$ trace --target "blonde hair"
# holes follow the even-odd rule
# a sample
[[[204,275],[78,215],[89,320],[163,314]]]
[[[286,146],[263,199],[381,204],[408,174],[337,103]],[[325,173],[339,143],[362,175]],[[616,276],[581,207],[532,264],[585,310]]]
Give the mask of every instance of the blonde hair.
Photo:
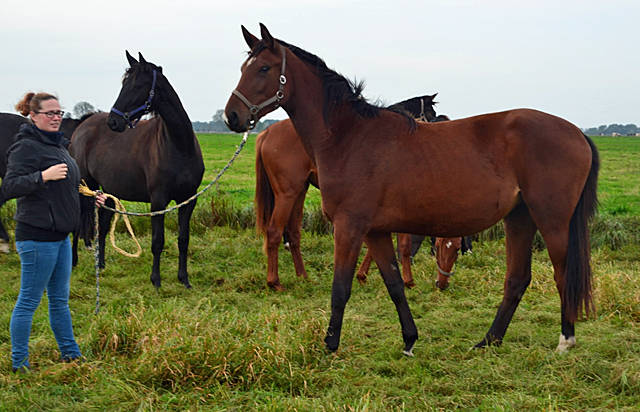
[[[47,93],[39,93],[27,92],[23,97],[15,106],[15,109],[24,116],[26,116],[31,112],[38,112],[41,107],[41,103],[48,100],[53,99],[58,100],[57,96]]]

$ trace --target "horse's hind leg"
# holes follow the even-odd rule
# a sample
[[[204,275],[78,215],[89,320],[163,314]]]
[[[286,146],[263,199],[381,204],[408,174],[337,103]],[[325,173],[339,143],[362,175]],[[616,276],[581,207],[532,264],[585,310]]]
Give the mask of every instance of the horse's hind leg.
[[[386,287],[392,300],[396,307],[400,320],[405,347],[403,351],[405,355],[412,356],[412,350],[418,336],[417,329],[410,310],[405,294],[405,284],[400,274],[395,254],[391,237],[389,234],[369,234],[366,239],[367,244],[382,275]]]
[[[179,257],[178,279],[186,288],[190,289],[191,287],[188,277],[187,265],[189,244],[190,240],[190,220],[196,205],[197,199],[195,199],[179,209],[178,213],[179,231],[178,241]]]
[[[412,253],[412,235],[404,233],[398,233],[397,236],[398,248],[400,256],[402,267],[402,275],[404,283],[407,288],[411,288],[415,286],[411,268],[412,262],[411,251]]]
[[[357,279],[360,284],[366,284],[368,271],[373,260],[373,257],[369,249],[367,247],[367,251],[360,266],[357,271],[356,276]]]
[[[531,270],[532,248],[533,239],[537,229],[526,205],[522,202],[504,219],[506,236],[507,273],[505,278],[503,298],[492,325],[482,341],[474,346],[478,348],[488,345],[500,345],[511,320],[519,303],[531,280]]]
[[[294,266],[297,276],[307,279],[308,277],[302,257],[300,245],[301,241],[301,234],[303,215],[304,202],[306,194],[306,187],[303,192],[299,194],[293,205],[288,223],[285,228],[285,234],[289,243],[289,249],[291,253]]]

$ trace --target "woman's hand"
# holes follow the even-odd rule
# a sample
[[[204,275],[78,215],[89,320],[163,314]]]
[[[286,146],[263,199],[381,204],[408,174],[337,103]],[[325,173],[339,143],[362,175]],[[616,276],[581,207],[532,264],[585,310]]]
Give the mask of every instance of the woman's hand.
[[[43,182],[65,179],[67,175],[68,167],[66,163],[59,163],[61,164],[54,165],[45,170],[41,172]]]
[[[106,201],[107,197],[104,193],[101,192],[96,195],[96,201],[100,206],[104,205],[105,201]]]

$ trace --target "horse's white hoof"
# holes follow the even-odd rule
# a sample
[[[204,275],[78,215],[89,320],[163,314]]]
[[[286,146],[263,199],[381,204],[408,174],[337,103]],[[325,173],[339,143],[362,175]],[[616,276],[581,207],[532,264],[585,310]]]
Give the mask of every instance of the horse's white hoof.
[[[560,334],[558,347],[556,349],[556,353],[565,353],[570,349],[576,346],[576,341],[575,336],[573,336],[567,339],[561,334]]]
[[[414,357],[414,355],[412,351],[413,349],[413,345],[411,348],[407,350],[403,350],[403,354],[406,356],[410,357]]]

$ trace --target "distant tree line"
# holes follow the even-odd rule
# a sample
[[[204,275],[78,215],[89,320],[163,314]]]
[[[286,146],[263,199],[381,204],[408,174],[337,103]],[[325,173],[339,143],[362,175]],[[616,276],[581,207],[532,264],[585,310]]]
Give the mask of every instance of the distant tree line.
[[[211,121],[207,122],[196,121],[192,122],[194,131],[197,133],[223,133],[230,132],[225,123],[223,119],[223,110],[219,108],[213,116]],[[272,124],[277,122],[280,120],[263,120],[259,121],[253,131],[258,133],[265,129]]]
[[[219,109],[213,116],[211,121],[207,122],[196,121],[192,123],[194,131],[198,133],[223,133],[230,132],[223,120],[223,110]],[[85,114],[99,112],[91,103],[85,101],[81,101],[76,104],[72,110],[65,113],[65,117],[78,119],[82,118]],[[258,133],[265,129],[272,124],[277,122],[280,120],[262,120],[264,121],[259,121],[253,131]]]
[[[635,136],[637,132],[640,133],[640,128],[633,124],[624,125],[620,124],[613,124],[609,125],[602,125],[596,128],[596,127],[585,129],[582,131],[587,135],[593,136],[604,135],[609,135],[618,134],[621,136],[631,135]]]

